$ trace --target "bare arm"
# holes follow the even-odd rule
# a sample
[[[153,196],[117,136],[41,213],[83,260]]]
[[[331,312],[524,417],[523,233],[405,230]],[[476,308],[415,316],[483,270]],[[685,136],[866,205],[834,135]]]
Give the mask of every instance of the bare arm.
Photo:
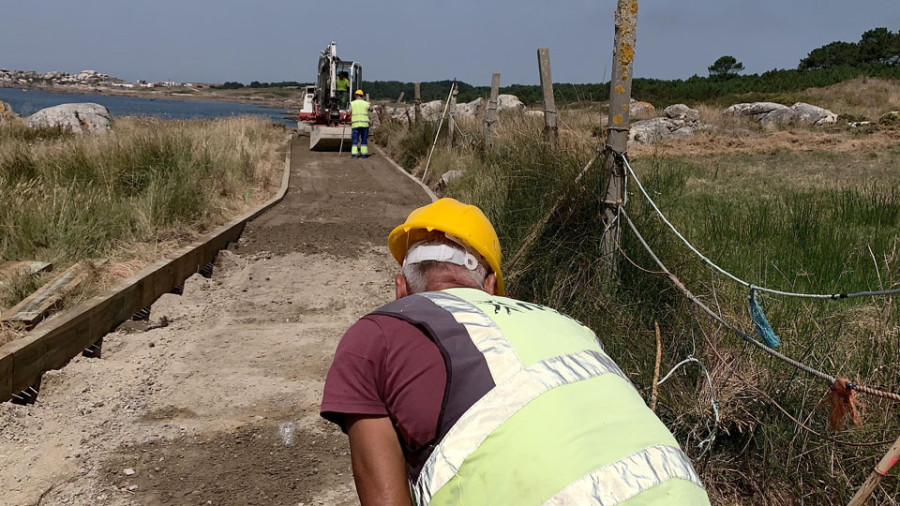
[[[393,506],[411,506],[412,502],[406,477],[405,461],[397,435],[388,416],[355,416],[349,418],[347,425],[351,451],[352,466],[358,495],[362,506],[378,505]]]

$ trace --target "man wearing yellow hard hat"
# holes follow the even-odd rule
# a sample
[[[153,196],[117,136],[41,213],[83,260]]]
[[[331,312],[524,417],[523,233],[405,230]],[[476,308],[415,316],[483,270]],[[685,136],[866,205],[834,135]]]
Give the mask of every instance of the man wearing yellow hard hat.
[[[367,142],[369,131],[369,112],[370,104],[365,99],[364,93],[361,89],[357,89],[354,93],[355,98],[351,103],[351,158],[368,158],[368,153]]]
[[[414,211],[388,235],[388,248],[402,269],[395,277],[396,300],[362,317],[341,339],[325,384],[321,414],[348,433],[357,492],[363,505],[422,505],[635,504],[696,505],[710,504],[703,485],[673,436],[645,404],[628,379],[607,354],[590,328],[548,307],[504,297],[500,242],[491,223],[478,208],[446,197]]]

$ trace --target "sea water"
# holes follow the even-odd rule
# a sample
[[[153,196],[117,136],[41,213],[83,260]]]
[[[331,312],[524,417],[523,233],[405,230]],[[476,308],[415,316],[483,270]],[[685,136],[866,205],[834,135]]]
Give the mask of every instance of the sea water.
[[[105,106],[114,117],[131,115],[160,117],[170,119],[211,118],[246,115],[257,115],[266,117],[277,123],[292,125],[296,123],[286,118],[290,111],[251,104],[189,99],[180,100],[176,99],[149,98],[92,94],[52,93],[36,90],[27,90],[8,88],[0,88],[0,100],[9,104],[15,112],[21,116],[28,116],[41,109],[67,103],[91,102]]]

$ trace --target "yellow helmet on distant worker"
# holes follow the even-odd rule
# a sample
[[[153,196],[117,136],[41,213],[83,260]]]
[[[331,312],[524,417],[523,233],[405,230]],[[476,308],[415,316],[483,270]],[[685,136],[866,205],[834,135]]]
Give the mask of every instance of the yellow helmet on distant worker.
[[[491,223],[480,209],[473,205],[464,204],[452,198],[444,198],[412,211],[404,223],[396,227],[388,236],[388,247],[394,258],[402,265],[410,246],[421,240],[428,232],[439,231],[471,248],[481,256],[496,276],[497,280],[496,291],[498,295],[505,295],[505,288],[500,267],[502,255],[498,237]]]
[[[364,93],[361,89],[357,89],[354,93],[354,95],[363,96],[364,94]]]

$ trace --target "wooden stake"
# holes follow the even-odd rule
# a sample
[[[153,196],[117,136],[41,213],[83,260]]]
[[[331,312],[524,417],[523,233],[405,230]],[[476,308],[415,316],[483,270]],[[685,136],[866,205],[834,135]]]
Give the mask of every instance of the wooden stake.
[[[654,373],[651,394],[650,407],[653,412],[656,412],[657,401],[658,397],[658,386],[661,362],[661,338],[659,324],[655,320],[656,351],[657,349],[656,355]]]
[[[454,144],[455,124],[455,114],[458,91],[458,86],[454,85],[451,95],[448,110],[448,148],[453,148]]]
[[[493,73],[492,78],[491,91],[490,98],[487,104],[485,115],[485,120],[484,141],[485,149],[489,149],[493,147],[493,136],[498,114],[499,105],[498,101],[500,77],[500,73]]]
[[[618,208],[624,203],[625,181],[624,166],[621,159],[627,152],[630,119],[629,108],[633,77],[632,72],[635,49],[638,0],[618,0],[618,5],[615,15],[615,36],[612,79],[610,85],[610,98],[606,152],[603,174],[603,181],[607,182],[606,192],[603,198],[604,210],[601,220],[606,232],[603,237],[601,245],[601,256],[607,263],[610,275],[613,279],[617,276],[615,257],[620,228],[616,220]]]
[[[421,102],[420,83],[416,82],[414,85],[414,106],[415,116],[414,118],[416,123],[420,122],[421,116]]]
[[[549,52],[549,48],[539,48],[537,51],[542,92],[545,125],[544,130],[544,135],[546,140],[552,148],[556,147],[558,138],[557,113],[553,92]]]
[[[882,478],[886,475],[893,465],[897,463],[900,458],[900,436],[877,465],[873,471],[848,504],[848,506],[861,506],[868,500],[875,489],[879,484]]]
[[[402,103],[405,93],[406,92],[402,91],[401,92],[397,100],[397,104],[398,104]]]

